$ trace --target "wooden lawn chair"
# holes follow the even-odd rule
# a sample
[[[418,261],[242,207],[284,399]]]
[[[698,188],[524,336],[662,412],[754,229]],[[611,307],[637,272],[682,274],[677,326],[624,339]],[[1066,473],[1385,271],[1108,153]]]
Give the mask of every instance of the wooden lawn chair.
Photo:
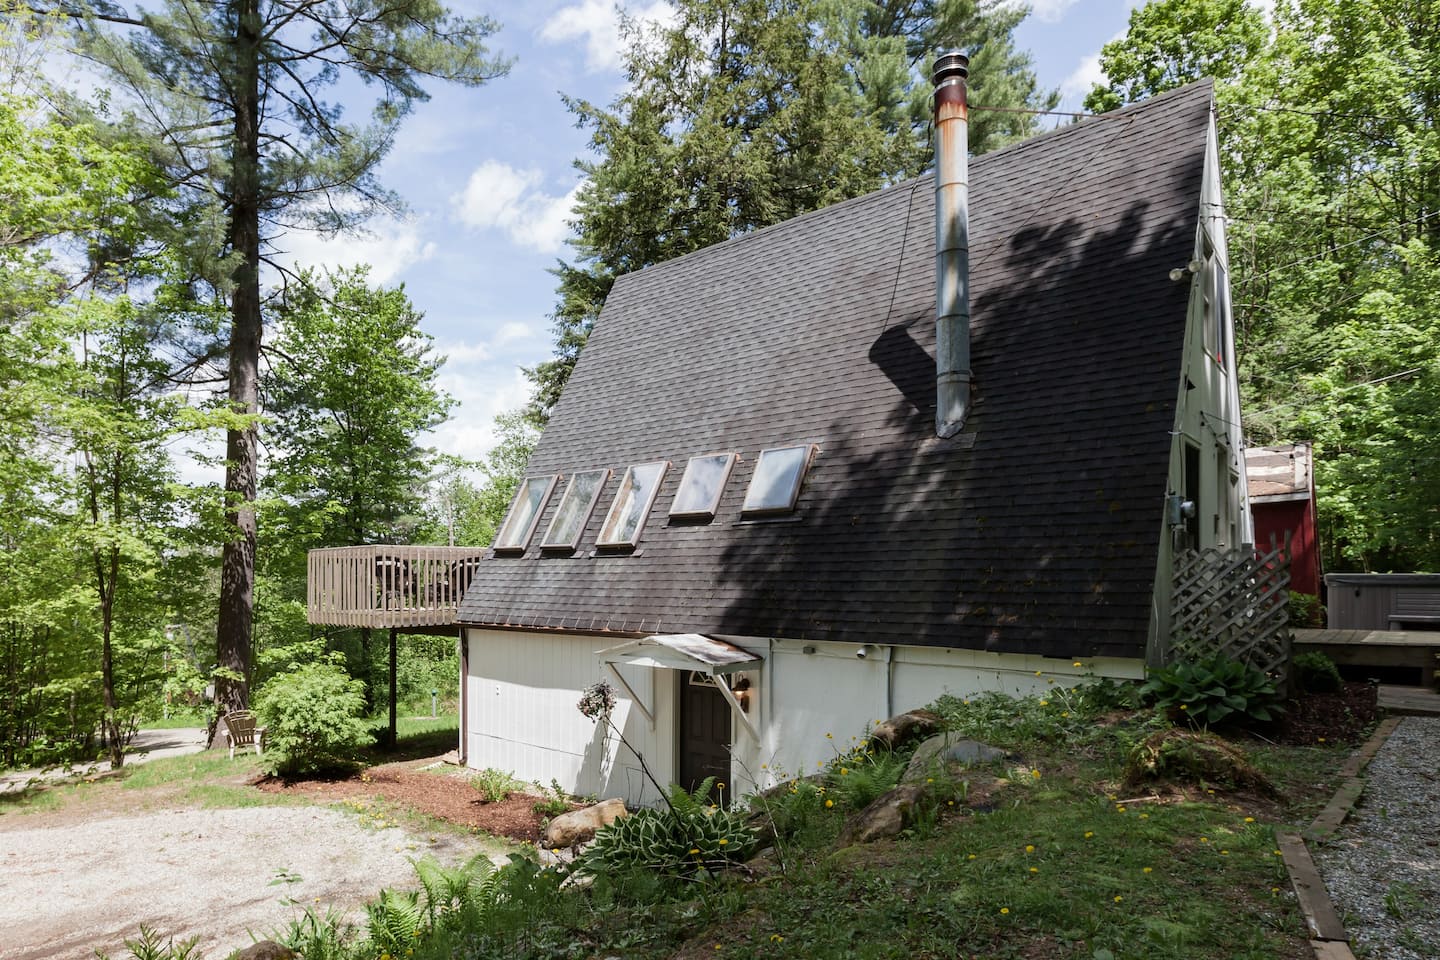
[[[257,755],[261,755],[266,727],[256,727],[256,716],[249,710],[231,712],[222,716],[222,726],[229,749],[229,756],[233,760],[237,747],[253,746]]]

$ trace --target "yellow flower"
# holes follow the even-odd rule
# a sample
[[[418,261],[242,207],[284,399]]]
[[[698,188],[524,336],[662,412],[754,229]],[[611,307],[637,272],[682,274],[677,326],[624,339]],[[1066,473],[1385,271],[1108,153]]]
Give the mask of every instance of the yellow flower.
[[[842,767],[840,771],[841,775],[844,776],[848,775],[848,768]]]
[[[1148,819],[1149,817],[1148,813],[1142,813],[1138,816],[1142,819]]]
[[[723,791],[725,788],[725,783],[720,782],[715,784],[717,789]]]
[[[1255,822],[1255,818],[1246,816],[1243,821],[1246,823],[1251,823]]]
[[[1229,851],[1223,848],[1220,852],[1221,855],[1228,855]]]
[[[1179,708],[1181,711],[1185,711],[1189,709],[1187,704],[1181,704]]]
[[[1117,804],[1116,807],[1117,812],[1122,813],[1126,812],[1126,807],[1122,804]]]
[[[1042,671],[1037,670],[1036,672],[1035,670],[1035,676],[1043,676]]]
[[[827,809],[833,807],[834,803],[833,799],[829,799],[827,798],[825,802],[825,806]]]
[[[1277,849],[1272,851],[1273,855],[1277,856],[1281,856],[1283,855],[1281,850]]]
[[[698,855],[700,852],[698,848],[692,848],[688,851],[690,855]]]
[[[827,739],[833,739],[833,734],[829,732],[828,731],[825,735]]]
[[[1123,901],[1123,897],[1118,895],[1113,898],[1115,903],[1119,903]]]
[[[1281,887],[1272,887],[1271,890],[1272,894],[1279,894]]]
[[[1068,711],[1066,712],[1062,712],[1061,715],[1062,718],[1068,718],[1069,714]]]
[[[775,943],[779,943],[783,942],[784,937],[778,934],[772,934],[770,938],[771,942]]]
[[[1072,667],[1078,668],[1083,666],[1082,662],[1078,661],[1074,661],[1072,664]]]
[[[1034,845],[1026,845],[1025,850],[1026,854],[1034,853],[1035,849]]]
[[[1094,835],[1093,831],[1087,831],[1083,834],[1085,839],[1091,839]]]
[[[976,859],[976,855],[974,854],[970,854],[967,856],[967,860],[974,860]]]
[[[1320,738],[1317,738],[1317,742],[1321,743],[1325,743],[1326,742],[1326,738],[1322,737],[1318,737]]]
[[[1003,915],[1007,915],[1010,911],[1008,907],[1002,907],[999,912]]]
[[[952,800],[948,800],[947,803],[948,806],[952,806],[954,805],[954,801]]]
[[[933,778],[927,778],[926,782],[928,783],[932,783],[934,782]]]
[[[1038,867],[1033,867],[1033,866],[1029,868],[1029,872],[1037,874],[1039,873]]]
[[[1031,774],[1034,779],[1041,779],[1041,772],[1037,769],[1032,769]]]
[[[1204,836],[1200,836],[1199,841],[1202,843],[1208,843],[1208,837]]]
[[[1148,867],[1144,867],[1142,873],[1149,874],[1153,872],[1153,868],[1146,866]]]
[[[761,767],[762,770],[767,770],[768,768],[768,764],[762,764]]]
[[[722,838],[718,842],[720,846],[728,845],[728,839]]]

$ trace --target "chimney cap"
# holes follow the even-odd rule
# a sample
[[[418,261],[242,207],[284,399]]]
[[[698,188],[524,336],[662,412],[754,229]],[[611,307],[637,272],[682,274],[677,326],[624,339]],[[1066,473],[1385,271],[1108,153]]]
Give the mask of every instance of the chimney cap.
[[[938,54],[934,63],[932,78],[933,85],[939,86],[946,81],[954,79],[963,80],[968,78],[969,58],[957,49],[952,49]]]

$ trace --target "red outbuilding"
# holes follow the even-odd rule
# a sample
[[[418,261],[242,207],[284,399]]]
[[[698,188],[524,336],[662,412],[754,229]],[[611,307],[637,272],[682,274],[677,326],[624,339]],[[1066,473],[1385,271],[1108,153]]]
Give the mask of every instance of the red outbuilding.
[[[1288,532],[1291,542],[1291,592],[1319,595],[1321,582],[1312,451],[1308,443],[1248,448],[1245,452],[1248,488],[1257,547],[1267,548],[1271,541],[1282,543]]]

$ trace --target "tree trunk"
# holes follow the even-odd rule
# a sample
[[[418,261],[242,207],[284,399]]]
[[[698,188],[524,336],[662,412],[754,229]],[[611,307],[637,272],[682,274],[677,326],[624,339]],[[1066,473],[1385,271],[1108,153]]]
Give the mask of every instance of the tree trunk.
[[[229,234],[231,249],[241,257],[234,271],[229,352],[229,399],[232,411],[252,418],[258,413],[258,374],[262,323],[260,304],[259,65],[260,48],[258,0],[234,0],[236,13],[234,131],[230,194],[231,208]],[[248,708],[255,558],[257,537],[254,504],[257,488],[258,428],[252,420],[241,428],[227,430],[226,520],[231,536],[223,549],[217,632],[217,660],[226,675],[216,677],[216,703],[221,712]]]

